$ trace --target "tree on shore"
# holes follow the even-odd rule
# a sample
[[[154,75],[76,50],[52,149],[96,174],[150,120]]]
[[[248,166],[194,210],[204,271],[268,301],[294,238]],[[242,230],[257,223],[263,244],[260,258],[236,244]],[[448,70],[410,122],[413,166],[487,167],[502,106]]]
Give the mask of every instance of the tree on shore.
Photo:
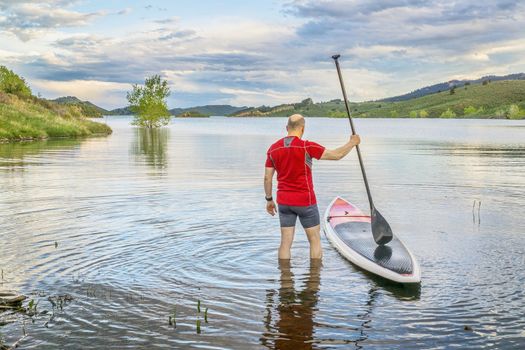
[[[454,118],[456,117],[456,113],[449,108],[447,110],[441,113],[440,117],[443,118]]]
[[[7,93],[14,94],[20,97],[27,98],[31,96],[31,91],[25,80],[6,67],[4,66],[0,66],[0,91]]]
[[[154,75],[145,80],[145,86],[140,86],[133,83],[133,90],[127,93],[127,97],[131,111],[136,115],[132,124],[143,127],[152,128],[157,128],[168,124],[171,118],[171,115],[167,107],[166,98],[171,94],[166,80],[161,79],[160,75]]]

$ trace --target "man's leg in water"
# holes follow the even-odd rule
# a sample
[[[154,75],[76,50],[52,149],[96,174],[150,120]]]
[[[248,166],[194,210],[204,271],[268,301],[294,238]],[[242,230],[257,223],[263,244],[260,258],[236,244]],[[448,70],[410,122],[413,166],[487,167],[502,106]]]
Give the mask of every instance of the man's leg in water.
[[[295,231],[295,226],[291,227],[281,227],[281,243],[279,249],[279,259],[290,259],[291,257],[291,252],[290,252],[294,237]]]
[[[320,224],[309,228],[306,228],[305,230],[308,240],[310,244],[310,258],[313,259],[321,259],[322,257],[322,249],[320,237]]]

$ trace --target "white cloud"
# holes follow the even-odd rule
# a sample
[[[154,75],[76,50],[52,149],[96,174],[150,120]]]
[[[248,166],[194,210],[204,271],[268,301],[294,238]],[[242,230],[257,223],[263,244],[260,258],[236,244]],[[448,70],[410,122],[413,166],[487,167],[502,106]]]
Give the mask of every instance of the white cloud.
[[[75,96],[82,100],[97,101],[104,101],[103,106],[120,106],[122,103],[122,92],[130,90],[130,84],[101,81],[78,80],[64,81],[40,80],[32,80],[31,82],[33,90],[43,93],[46,98],[54,98],[62,96]]]
[[[50,1],[46,3],[38,1],[18,1],[14,2],[8,1],[4,1],[0,3],[0,30],[6,32],[13,34],[23,41],[28,41],[44,34],[53,29],[68,27],[86,26],[91,20],[104,14],[103,11],[88,13],[84,13],[68,10],[62,7],[67,5],[68,1]]]

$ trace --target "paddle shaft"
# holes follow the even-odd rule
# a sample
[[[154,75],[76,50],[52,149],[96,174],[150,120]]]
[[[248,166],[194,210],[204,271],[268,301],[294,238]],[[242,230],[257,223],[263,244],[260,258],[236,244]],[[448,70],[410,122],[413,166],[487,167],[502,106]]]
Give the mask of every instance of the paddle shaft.
[[[342,75],[338,59],[340,55],[335,55],[331,57],[334,59],[339,79],[342,91],[346,109],[348,118],[350,123],[352,134],[354,135],[356,134],[355,129],[351,115],[349,104],[346,93]],[[361,154],[359,145],[356,145],[356,149],[361,170],[366,190],[370,206],[371,212],[373,212],[375,208],[374,205],[365,170]]]

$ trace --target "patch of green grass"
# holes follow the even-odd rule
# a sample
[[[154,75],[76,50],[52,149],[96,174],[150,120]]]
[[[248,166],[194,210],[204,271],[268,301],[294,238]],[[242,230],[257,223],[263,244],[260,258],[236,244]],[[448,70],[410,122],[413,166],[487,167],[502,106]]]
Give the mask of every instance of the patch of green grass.
[[[21,98],[14,95],[0,92],[0,141],[10,141],[66,137],[71,137],[88,136],[98,134],[111,134],[111,129],[107,125],[89,120],[85,118],[80,110],[77,106],[60,105],[34,97],[28,98]]]

